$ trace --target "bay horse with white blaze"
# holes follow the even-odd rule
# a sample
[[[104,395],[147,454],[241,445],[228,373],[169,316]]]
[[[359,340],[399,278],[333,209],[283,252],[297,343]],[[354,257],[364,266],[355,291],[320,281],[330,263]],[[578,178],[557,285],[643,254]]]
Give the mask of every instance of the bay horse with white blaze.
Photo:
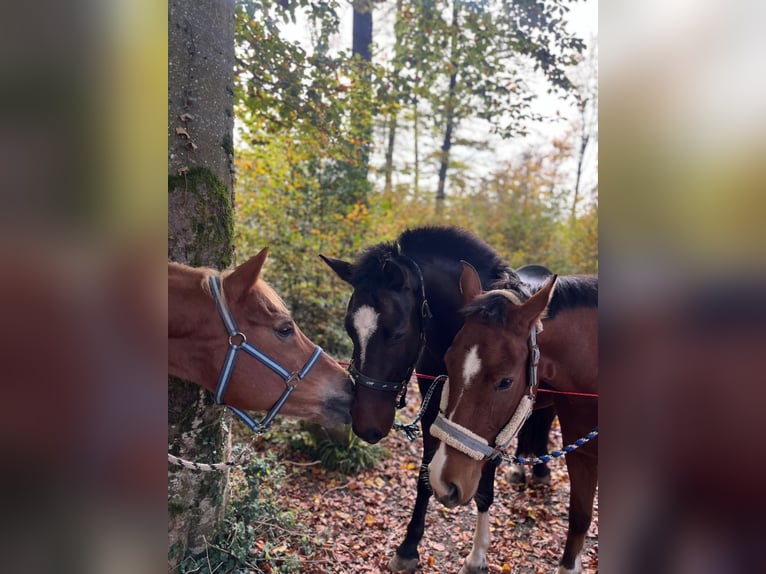
[[[268,251],[267,247],[234,270],[220,273],[211,269],[191,267],[168,262],[168,374],[194,382],[214,393],[216,403],[228,405],[252,430],[265,430],[277,413],[312,420],[327,426],[349,422],[352,391],[347,372],[302,333],[278,295],[260,276]],[[246,414],[247,410],[270,411],[263,423],[256,423]],[[237,360],[240,351],[248,355]]]
[[[395,242],[377,244],[361,252],[353,263],[320,256],[338,276],[353,287],[345,318],[345,327],[354,345],[349,371],[355,384],[354,400],[351,411],[353,432],[366,441],[374,444],[388,434],[393,425],[396,407],[416,366],[418,373],[434,377],[447,372],[443,357],[464,321],[460,311],[464,303],[458,286],[462,270],[461,260],[469,261],[478,271],[483,285],[487,287],[501,280],[526,293],[527,287],[491,247],[471,233],[452,227],[424,227],[404,231]],[[389,563],[389,570],[415,572],[419,559],[418,545],[424,533],[426,512],[432,492],[428,482],[428,466],[439,443],[428,431],[438,412],[441,389],[437,387],[421,419],[423,434],[423,456],[417,486],[417,497],[405,537]],[[485,465],[476,499],[478,511],[485,514],[493,498],[495,462]],[[432,381],[424,378],[418,380],[421,395],[425,395]]]
[[[597,394],[598,374],[598,331],[597,312],[598,282],[596,276],[553,276],[528,299],[521,296],[513,289],[495,289],[482,294],[482,280],[470,265],[465,264],[460,282],[464,303],[465,324],[457,334],[445,358],[450,385],[442,397],[440,412],[430,431],[442,441],[429,467],[431,485],[438,500],[448,507],[467,504],[482,487],[485,469],[494,466],[498,457],[528,414],[537,389],[537,383],[559,391]],[[597,444],[595,440],[565,454],[570,481],[569,525],[565,549],[559,567],[559,574],[582,573],[580,554],[591,521],[593,502],[597,485]],[[559,418],[564,444],[570,444],[592,431],[598,424],[597,399],[556,393],[553,400]],[[486,551],[489,545],[489,517],[480,510],[473,548],[466,561],[465,572],[486,571]],[[530,360],[539,350],[539,363]]]

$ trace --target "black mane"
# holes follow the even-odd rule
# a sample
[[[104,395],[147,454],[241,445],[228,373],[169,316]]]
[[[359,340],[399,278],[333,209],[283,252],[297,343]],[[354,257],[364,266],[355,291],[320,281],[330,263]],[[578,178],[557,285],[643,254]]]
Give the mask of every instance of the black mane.
[[[388,261],[395,260],[400,254],[399,247],[396,242],[385,242],[367,248],[360,253],[353,264],[351,282],[356,288],[370,289],[385,284],[384,264]]]
[[[361,252],[353,264],[352,284],[358,287],[375,287],[385,284],[384,264],[388,261],[396,261],[402,254],[424,265],[439,259],[447,259],[456,263],[462,260],[470,261],[480,274],[488,277],[490,283],[501,281],[518,291],[524,299],[528,296],[528,292],[516,273],[506,264],[495,250],[471,232],[456,227],[442,226],[427,226],[403,231],[396,241],[381,243],[370,247]]]
[[[549,319],[554,318],[561,310],[585,307],[598,307],[598,277],[593,275],[570,275],[558,277],[545,317]],[[498,324],[504,327],[505,323],[507,305],[512,303],[509,298],[499,293],[488,293],[478,297],[462,310],[464,316],[477,316],[489,323]],[[493,285],[493,289],[508,289],[506,282],[500,282]],[[534,292],[538,291],[543,285],[534,286]]]
[[[418,259],[423,258],[445,257],[451,259],[481,262],[482,266],[497,271],[497,278],[502,277],[502,273],[508,271],[515,274],[503,261],[497,252],[480,238],[467,230],[455,227],[443,226],[426,226],[404,231],[397,239],[403,251],[411,257]]]
[[[598,277],[594,275],[567,275],[558,277],[552,298],[547,309],[547,317],[552,318],[561,310],[585,307],[598,307]]]

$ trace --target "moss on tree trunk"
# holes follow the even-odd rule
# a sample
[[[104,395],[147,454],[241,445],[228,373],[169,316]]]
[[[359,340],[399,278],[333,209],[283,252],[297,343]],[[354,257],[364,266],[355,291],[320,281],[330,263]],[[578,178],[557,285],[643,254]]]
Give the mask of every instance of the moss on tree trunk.
[[[234,29],[234,0],[220,0],[202,3],[191,0],[169,0],[168,73],[168,259],[198,266],[208,266],[220,269],[230,266],[233,261],[233,178],[232,166]],[[168,571],[176,571],[184,555],[204,552],[204,539],[212,538],[223,514],[227,495],[227,472],[205,473],[168,465]],[[169,451],[184,458],[207,462],[221,461],[229,457],[230,436],[223,425],[224,411],[213,404],[209,394],[197,385],[171,378],[168,389],[168,433]]]

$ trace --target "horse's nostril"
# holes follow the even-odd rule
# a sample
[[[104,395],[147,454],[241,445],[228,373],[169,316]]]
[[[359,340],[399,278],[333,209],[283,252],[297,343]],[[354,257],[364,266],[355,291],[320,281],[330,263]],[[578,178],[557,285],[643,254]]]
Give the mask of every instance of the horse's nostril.
[[[452,503],[457,503],[460,499],[460,491],[458,487],[453,483],[448,484],[448,492],[446,498]]]

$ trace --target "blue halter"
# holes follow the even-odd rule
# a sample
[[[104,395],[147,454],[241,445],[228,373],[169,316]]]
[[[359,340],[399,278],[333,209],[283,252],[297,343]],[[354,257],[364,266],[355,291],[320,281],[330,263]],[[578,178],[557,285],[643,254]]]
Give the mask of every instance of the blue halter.
[[[320,347],[316,346],[311,356],[300,371],[290,372],[265,353],[247,341],[246,336],[238,328],[221,294],[221,284],[219,276],[211,276],[208,281],[219,312],[229,336],[228,341],[229,346],[214,395],[215,404],[225,405],[235,414],[254,432],[259,434],[266,431],[297,385],[309,372],[314,366],[323,352]],[[262,421],[257,422],[244,411],[225,404],[223,400],[233,371],[237,355],[240,349],[258,360],[284,379],[286,387],[281,396],[269,411]]]

